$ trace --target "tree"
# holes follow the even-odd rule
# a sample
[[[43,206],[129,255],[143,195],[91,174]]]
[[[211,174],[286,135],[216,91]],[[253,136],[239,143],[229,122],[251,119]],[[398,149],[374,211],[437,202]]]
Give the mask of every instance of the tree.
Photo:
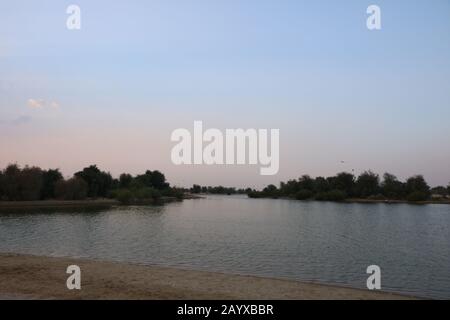
[[[381,191],[384,196],[389,199],[400,199],[405,197],[406,192],[405,188],[405,184],[399,181],[395,175],[389,173],[385,173],[383,176],[383,181],[381,184]]]
[[[430,195],[430,188],[429,186],[422,175],[417,175],[412,177],[411,177],[407,180],[406,185],[406,190],[408,195],[414,192],[421,192],[428,196]]]
[[[431,189],[431,194],[436,195],[442,196],[443,197],[447,196],[448,192],[447,193],[447,188],[442,186],[438,186]]]
[[[264,188],[262,192],[266,197],[278,197],[278,190],[276,186],[272,184],[271,184]]]
[[[55,198],[55,186],[58,181],[63,180],[63,177],[59,169],[48,169],[50,170],[43,171],[43,181],[41,193],[41,199],[50,199]]]
[[[151,182],[153,187],[160,190],[164,189],[169,187],[169,185],[166,181],[164,174],[157,170],[156,170],[152,172],[151,173]]]
[[[41,169],[37,167],[30,167],[26,166],[26,167],[22,169],[19,175],[20,200],[27,201],[34,201],[40,199],[41,192],[43,184],[43,173]]]
[[[303,190],[314,191],[314,180],[308,175],[304,175],[298,179],[298,186],[299,190]]]
[[[107,197],[113,182],[113,180],[110,174],[99,170],[96,165],[92,165],[86,168],[81,171],[76,173],[75,176],[83,179],[87,183],[88,187],[88,197],[94,198],[101,197]]]
[[[55,194],[58,199],[65,200],[82,200],[86,198],[89,189],[89,185],[81,178],[76,176],[66,181],[62,180],[57,181],[55,185]]]
[[[159,171],[154,171],[146,170],[145,174],[137,176],[136,179],[141,185],[148,187],[152,187],[156,189],[162,190],[163,189],[169,188],[170,185],[166,182],[165,176]]]
[[[122,188],[129,188],[133,180],[133,177],[129,174],[124,173],[120,175],[119,180],[119,187]]]
[[[285,183],[283,182],[280,183],[280,194],[282,194],[288,196],[292,196],[296,194],[299,190],[299,182],[295,180],[290,180]]]
[[[315,190],[316,193],[321,193],[326,192],[330,190],[330,186],[328,180],[323,177],[317,177],[314,182]]]
[[[5,198],[10,201],[19,201],[21,196],[20,193],[20,176],[21,170],[17,164],[9,164],[3,172],[3,193]]]
[[[370,171],[365,171],[358,177],[356,183],[356,188],[355,186],[357,196],[364,197],[364,198],[369,197],[369,196],[378,194],[379,190],[379,178],[378,174],[376,174]]]
[[[333,177],[328,178],[328,179],[331,189],[343,191],[346,195],[350,197],[354,194],[355,182],[355,178],[353,174],[342,172]]]
[[[198,185],[194,184],[191,190],[192,190],[192,193],[201,193],[202,189],[200,185]]]
[[[5,199],[4,188],[4,178],[3,171],[0,171],[0,201]]]

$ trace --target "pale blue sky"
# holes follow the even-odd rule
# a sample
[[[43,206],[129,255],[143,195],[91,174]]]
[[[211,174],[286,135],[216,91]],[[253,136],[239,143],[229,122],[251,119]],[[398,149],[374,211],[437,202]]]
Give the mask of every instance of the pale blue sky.
[[[308,173],[312,175],[330,175],[340,171],[371,169],[380,173],[388,170],[402,178],[422,172],[432,185],[450,182],[450,0],[418,1],[294,1],[238,0],[91,1],[28,1],[14,0],[0,3],[0,168],[11,162],[61,168],[67,176],[89,163],[96,163],[116,175],[123,171],[138,173],[148,168],[163,170],[171,182],[181,185],[196,183],[260,186]],[[280,173],[273,177],[260,177],[258,167],[175,167],[170,160],[170,133],[177,128],[192,128],[194,120],[203,120],[205,127],[230,128],[279,128],[281,136]],[[67,31],[65,10],[70,3],[80,5],[82,12],[82,30]],[[366,9],[371,4],[380,5],[382,15],[382,31],[369,31],[366,27]],[[58,108],[45,107],[35,110],[26,106],[29,99],[57,102]]]

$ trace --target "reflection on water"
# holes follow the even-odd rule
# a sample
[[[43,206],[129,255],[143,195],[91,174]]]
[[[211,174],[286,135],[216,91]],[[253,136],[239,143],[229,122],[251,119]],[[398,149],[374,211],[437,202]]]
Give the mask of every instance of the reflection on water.
[[[344,204],[261,199],[256,200],[243,197],[210,196],[206,199],[189,200],[156,207],[130,207],[99,211],[86,210],[75,212],[21,212],[0,214],[0,252],[11,252],[43,255],[81,257],[146,264],[175,266],[204,270],[267,276],[332,283],[364,288],[368,276],[365,272],[368,265],[380,265],[382,272],[382,289],[437,298],[450,298],[450,205],[434,205],[418,206],[403,204]]]

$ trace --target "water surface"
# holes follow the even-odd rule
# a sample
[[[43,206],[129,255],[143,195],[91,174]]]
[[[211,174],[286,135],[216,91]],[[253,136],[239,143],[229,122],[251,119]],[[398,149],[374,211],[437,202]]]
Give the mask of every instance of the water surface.
[[[382,272],[382,289],[432,298],[450,298],[450,205],[366,204],[344,204],[317,202],[304,202],[289,200],[253,199],[237,196],[209,196],[205,199],[189,200],[157,207],[125,207],[99,211],[0,213],[0,251],[41,255],[79,257],[154,265],[161,265],[231,273],[256,275],[328,283],[365,288],[367,276],[366,269],[369,265],[380,265]]]

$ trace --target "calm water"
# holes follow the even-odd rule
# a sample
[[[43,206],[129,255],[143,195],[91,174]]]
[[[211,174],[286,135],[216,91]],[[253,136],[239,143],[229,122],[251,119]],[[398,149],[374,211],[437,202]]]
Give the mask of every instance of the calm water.
[[[365,288],[367,266],[374,264],[379,265],[382,271],[382,289],[434,298],[450,298],[450,205],[434,205],[418,206],[402,204],[391,205],[381,204],[342,204],[281,200],[249,199],[242,197],[211,196],[206,199],[190,200],[158,207],[141,207],[119,208],[106,211],[63,213],[28,213],[0,214],[0,252],[11,252],[41,255],[84,257],[106,260],[131,262],[145,264],[175,266],[194,269],[287,278],[337,284]]]

